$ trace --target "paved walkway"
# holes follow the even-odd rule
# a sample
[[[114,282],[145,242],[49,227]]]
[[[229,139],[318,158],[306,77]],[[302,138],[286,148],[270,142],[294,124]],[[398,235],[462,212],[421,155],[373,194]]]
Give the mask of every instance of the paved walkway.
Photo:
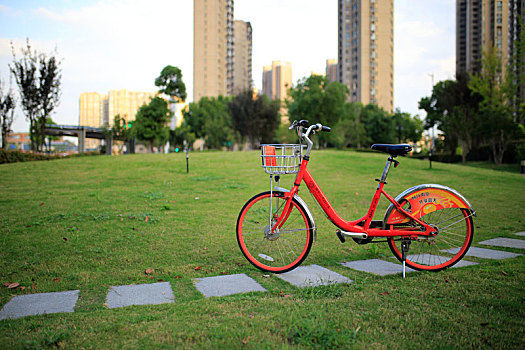
[[[0,311],[0,320],[9,318],[14,319],[28,316],[54,313],[73,312],[79,296],[79,290],[61,292],[29,294],[16,296],[6,303]],[[168,303],[175,302],[174,294],[169,282],[116,286],[109,287],[105,305],[109,308],[119,308],[134,305],[144,305]],[[266,292],[267,290],[253,279],[245,274],[237,274],[198,278],[194,280],[196,289],[205,297],[217,297],[250,292]],[[319,265],[300,266],[290,272],[274,275],[277,277],[299,288],[342,283],[353,283],[351,279]],[[393,257],[390,261],[375,259],[362,260],[341,263],[344,267],[381,276],[402,273],[402,267]],[[485,248],[471,247],[466,255],[486,259],[507,259],[522,255],[515,253]],[[484,245],[525,249],[525,239],[495,238],[478,243]],[[453,267],[460,267],[474,265],[478,263],[462,259]],[[418,258],[425,260],[442,258],[436,255],[426,255]],[[443,253],[455,253],[458,249],[443,250]],[[525,236],[525,232],[517,232],[516,236]],[[406,272],[414,272],[414,270],[407,268]],[[416,258],[409,255],[409,258]]]

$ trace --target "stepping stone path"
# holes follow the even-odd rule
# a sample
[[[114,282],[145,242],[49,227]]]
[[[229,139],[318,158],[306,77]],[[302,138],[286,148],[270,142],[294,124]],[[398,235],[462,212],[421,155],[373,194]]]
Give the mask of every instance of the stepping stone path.
[[[514,248],[525,249],[525,240],[508,238],[495,238],[480,242],[479,243],[479,244],[495,246]]]
[[[79,296],[79,290],[61,292],[29,294],[16,296],[3,306],[0,312],[0,320],[9,318],[13,319],[27,316],[66,312],[73,312]],[[173,303],[175,298],[169,281],[149,284],[114,286],[109,288],[105,305],[109,308],[118,308],[133,305],[144,305],[168,303]],[[258,291],[263,292],[268,291],[254,280],[245,274],[238,274],[199,278],[195,278],[195,287],[206,297],[221,296]],[[274,275],[277,277],[297,287],[317,286],[338,283],[353,283],[351,279],[318,265],[300,266],[290,272]],[[402,272],[402,265],[388,261],[377,259],[371,259],[341,263],[345,267],[378,275],[383,276]],[[486,259],[505,259],[523,255],[514,253],[475,247],[471,247],[466,255]],[[499,237],[478,243],[486,245],[525,249],[525,240]],[[409,255],[409,259],[421,262],[443,258],[435,255],[424,254],[419,256]],[[453,267],[471,266],[478,263],[462,260]],[[448,253],[455,253],[459,248],[442,251]],[[525,236],[525,232],[517,232],[516,236]],[[407,272],[415,271],[407,267]]]
[[[408,255],[407,258],[408,259],[416,263],[423,264],[431,262],[433,264],[439,264],[448,260],[446,257],[439,256],[437,255],[425,254],[422,254],[418,255]],[[452,267],[454,268],[459,267],[463,267],[468,266],[475,265],[478,263],[467,261],[462,259],[453,266]]]
[[[16,296],[6,303],[0,312],[0,320],[8,318],[14,319],[32,315],[37,315],[66,312],[70,313],[74,312],[74,308],[78,299],[79,294],[79,290],[75,290],[73,291],[29,294]]]
[[[219,296],[217,297],[256,291],[266,292],[267,290],[254,280],[245,274],[236,274],[234,275],[227,275],[221,276],[200,278],[196,279],[195,287],[206,297]]]
[[[465,256],[471,256],[488,259],[505,259],[517,257],[523,255],[509,252],[502,251],[483,248],[474,247],[470,247]],[[453,248],[455,249],[443,250],[443,252],[447,252],[452,254],[456,254],[459,250],[459,248]]]
[[[110,287],[109,291],[106,298],[106,305],[110,308],[117,308],[135,305],[160,304],[174,302],[174,297],[170,282],[160,282],[158,283],[135,285],[126,285]]]
[[[369,259],[367,260],[361,260],[342,263],[343,266],[356,270],[367,272],[382,276],[393,274],[402,273],[402,265],[379,259]],[[406,266],[406,272],[414,272],[414,270]]]
[[[291,271],[282,274],[278,274],[275,276],[297,287],[311,287],[341,283],[349,283],[353,282],[352,280],[328,269],[318,265],[311,265],[307,266],[300,266]]]

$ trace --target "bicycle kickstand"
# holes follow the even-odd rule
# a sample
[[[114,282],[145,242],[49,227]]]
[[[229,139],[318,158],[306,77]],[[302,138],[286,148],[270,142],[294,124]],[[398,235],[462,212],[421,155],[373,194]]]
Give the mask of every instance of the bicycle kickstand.
[[[403,239],[401,243],[402,256],[403,270],[403,278],[405,278],[406,272],[406,254],[408,253],[410,244],[411,243],[410,240],[407,240]]]

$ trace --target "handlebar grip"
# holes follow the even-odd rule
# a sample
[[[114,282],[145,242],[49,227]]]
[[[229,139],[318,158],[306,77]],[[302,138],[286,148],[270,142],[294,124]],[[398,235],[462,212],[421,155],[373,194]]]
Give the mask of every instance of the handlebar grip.
[[[322,126],[322,131],[329,132],[331,131],[331,128],[327,126]]]

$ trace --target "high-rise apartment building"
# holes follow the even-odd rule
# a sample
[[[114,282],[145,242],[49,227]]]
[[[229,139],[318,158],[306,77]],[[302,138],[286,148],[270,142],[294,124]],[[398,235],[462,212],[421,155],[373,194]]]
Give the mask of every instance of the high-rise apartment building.
[[[233,94],[238,94],[239,92],[251,89],[253,85],[252,74],[252,28],[250,22],[247,22],[236,20],[234,27],[234,58],[233,81]]]
[[[115,116],[119,115],[126,120],[126,122],[135,120],[136,113],[141,106],[149,103],[151,98],[155,97],[156,93],[144,92],[133,92],[122,89],[120,90],[112,90],[107,94],[100,94],[95,92],[81,93],[79,101],[79,125],[95,127],[113,126]],[[91,139],[87,139],[85,145],[86,149],[96,149],[100,144],[100,140]]]
[[[284,102],[288,96],[288,91],[292,86],[292,67],[290,62],[272,61],[272,65],[264,66],[263,69],[263,89],[262,93],[273,100],[277,100]],[[282,102],[280,111],[282,123],[287,123],[288,121],[287,109]]]
[[[521,74],[518,75],[520,80],[519,87],[519,98],[521,101],[525,101],[525,78],[524,80],[525,72],[525,52],[522,52],[521,58],[518,52],[519,48],[516,44],[518,43],[522,30],[524,30],[525,22],[525,0],[510,0],[509,5],[509,42],[510,44],[509,51],[511,55],[515,55],[516,60],[512,68],[515,70],[521,70]]]
[[[202,96],[213,96],[233,94],[234,46],[234,39],[233,0],[194,0],[194,67],[193,86],[194,84],[193,100],[197,102]]]
[[[493,47],[497,48],[504,62],[507,62],[509,54],[509,0],[456,0],[456,75],[463,73],[475,73],[480,71],[483,52]],[[502,67],[505,71],[506,64],[504,63]]]
[[[338,63],[337,59],[327,59],[326,62],[326,70],[325,74],[327,78],[328,78],[330,82],[338,81]]]
[[[263,94],[274,100],[279,100],[284,101],[288,95],[288,89],[292,87],[292,67],[290,62],[272,61],[272,65],[264,66],[263,69]]]
[[[364,103],[362,104],[374,103],[388,111],[393,111],[393,64],[394,54],[393,25],[394,15],[393,0],[338,0],[338,80],[350,88],[350,101]]]

